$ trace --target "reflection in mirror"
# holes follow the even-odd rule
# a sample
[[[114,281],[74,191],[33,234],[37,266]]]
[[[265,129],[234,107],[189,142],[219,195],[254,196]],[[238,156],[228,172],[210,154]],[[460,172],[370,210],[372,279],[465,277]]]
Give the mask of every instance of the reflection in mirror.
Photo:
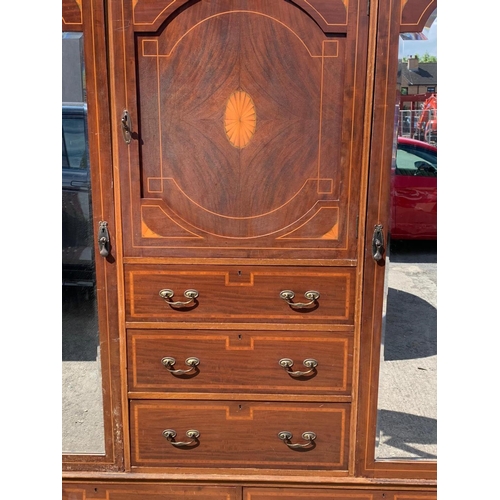
[[[62,87],[63,91],[62,114],[62,316],[62,452],[69,454],[104,454],[102,388],[99,352],[99,336],[97,314],[94,249],[90,177],[87,137],[87,118],[85,98],[85,84],[83,58],[83,35],[79,33],[63,33],[62,44]]]
[[[413,60],[400,60],[398,75],[398,89],[401,93],[392,170],[391,197],[391,235],[386,254],[386,273],[379,388],[375,459],[380,460],[437,460],[437,216],[437,106],[433,105],[432,112],[435,128],[421,128],[433,133],[419,134],[425,101],[429,98],[429,89],[437,97],[437,62],[423,63]],[[408,42],[400,42],[400,57],[405,57],[402,47],[413,55],[431,53],[432,48],[418,47],[424,38],[413,38],[413,47],[407,48]],[[427,32],[426,39],[435,41],[435,37]],[[431,17],[438,20],[434,12]],[[425,141],[417,144],[416,139]],[[412,79],[404,77],[408,73]]]
[[[377,428],[376,459],[437,459],[437,408],[436,374],[437,364],[437,273],[436,242],[430,241],[392,240],[388,249],[387,270],[387,287],[381,355]]]

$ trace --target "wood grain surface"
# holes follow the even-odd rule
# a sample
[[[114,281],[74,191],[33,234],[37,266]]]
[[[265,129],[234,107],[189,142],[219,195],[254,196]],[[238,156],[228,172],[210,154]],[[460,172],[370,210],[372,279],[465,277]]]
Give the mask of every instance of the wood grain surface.
[[[340,470],[347,467],[350,404],[248,402],[130,401],[132,452],[132,462],[134,466],[179,466],[185,467],[214,466],[262,468],[297,468]],[[291,449],[277,436],[282,431],[290,431],[293,435],[292,444],[305,444],[302,434],[307,431],[313,431],[317,436],[312,445],[302,449]],[[190,445],[177,448],[167,441],[161,433],[166,429],[174,429],[177,433],[176,441],[190,442],[185,433],[191,429],[198,430],[201,436]]]
[[[292,394],[304,398],[315,395],[350,395],[351,379],[352,340],[350,335],[328,332],[320,335],[303,331],[294,334],[279,332],[197,330],[193,331],[175,330],[128,330],[128,367],[130,397],[139,392],[153,392],[172,393],[193,392],[197,393],[216,392],[262,394],[274,394],[278,402],[282,394]],[[187,374],[172,374],[160,361],[167,356],[177,360],[171,370],[190,370],[184,361],[193,356],[198,358],[200,362],[196,369]],[[293,365],[289,371],[310,371],[303,363],[307,359],[315,359],[319,365],[310,373],[303,376],[291,376],[278,362],[283,358],[292,359]]]

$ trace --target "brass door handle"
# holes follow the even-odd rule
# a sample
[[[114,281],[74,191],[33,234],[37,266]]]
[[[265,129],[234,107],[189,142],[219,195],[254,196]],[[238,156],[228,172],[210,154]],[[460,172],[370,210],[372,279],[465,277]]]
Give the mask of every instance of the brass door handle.
[[[184,292],[184,296],[190,300],[186,301],[173,301],[169,300],[174,296],[174,291],[170,289],[162,289],[159,293],[160,297],[162,297],[170,306],[175,308],[182,307],[186,306],[192,303],[199,295],[198,291],[193,289],[189,289]]]
[[[290,448],[295,449],[307,448],[312,446],[313,442],[316,438],[316,434],[310,431],[304,432],[301,437],[309,442],[302,444],[297,443],[295,444],[291,443],[291,439],[293,438],[293,433],[286,431],[282,431],[278,433],[278,437]]]
[[[106,257],[109,255],[110,238],[108,230],[108,225],[107,221],[100,221],[99,226],[97,238],[99,253],[101,256]]]
[[[374,226],[374,231],[372,239],[372,254],[373,258],[376,262],[380,261],[383,257],[383,253],[385,249],[384,246],[384,242],[383,227],[380,223]]]
[[[200,360],[196,357],[190,357],[185,360],[185,364],[191,367],[187,370],[175,369],[177,370],[170,369],[176,364],[176,359],[172,357],[162,357],[161,362],[166,368],[170,373],[177,375],[187,374],[196,369],[200,362]]]
[[[306,375],[314,371],[318,364],[317,360],[310,358],[304,360],[303,363],[304,366],[310,370],[306,371],[291,371],[291,367],[292,367],[294,363],[292,359],[288,358],[283,358],[279,360],[279,364],[290,376],[294,377],[298,377]]]
[[[121,120],[122,132],[124,140],[126,144],[130,144],[132,136],[132,125],[130,115],[128,111],[124,109]]]
[[[161,433],[169,443],[176,447],[183,447],[191,445],[196,444],[198,439],[200,435],[200,431],[194,429],[186,431],[186,436],[193,440],[188,442],[181,442],[183,441],[178,442],[174,441],[177,434],[175,430],[171,429],[166,429]]]
[[[302,308],[306,308],[312,305],[316,304],[316,302],[320,297],[320,293],[316,291],[310,290],[312,291],[306,291],[304,295],[306,299],[311,301],[307,303],[299,303],[301,302],[296,303],[292,302],[293,298],[295,297],[295,293],[291,290],[284,290],[280,292],[280,298],[286,301],[289,306],[293,308],[301,309]]]

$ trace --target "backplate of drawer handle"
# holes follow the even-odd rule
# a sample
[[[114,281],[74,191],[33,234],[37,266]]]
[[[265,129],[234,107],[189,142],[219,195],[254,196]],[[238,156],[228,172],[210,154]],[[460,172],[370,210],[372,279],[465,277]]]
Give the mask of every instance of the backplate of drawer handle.
[[[292,359],[288,358],[283,358],[279,360],[279,364],[290,376],[295,377],[299,377],[304,376],[316,371],[316,367],[318,366],[318,361],[314,359],[310,358],[304,360],[303,363],[304,366],[310,370],[306,371],[291,371],[291,367],[292,367],[294,363]]]
[[[195,301],[199,295],[198,291],[194,289],[188,289],[184,291],[184,296],[190,300],[186,301],[173,301],[169,300],[174,296],[174,291],[171,289],[163,289],[159,291],[159,296],[165,300],[171,307],[178,308],[187,306],[196,302]]]
[[[185,364],[191,368],[186,370],[176,369],[175,370],[171,369],[176,363],[176,359],[172,357],[162,357],[161,362],[169,372],[175,375],[182,375],[190,373],[195,370],[200,363],[199,358],[195,357],[190,357],[185,360]]]
[[[306,303],[295,302],[291,302],[295,296],[295,293],[291,290],[282,290],[280,293],[280,298],[284,300],[291,307],[297,309],[311,308],[314,306],[319,306],[317,301],[320,297],[320,293],[316,291],[312,290],[308,291],[304,293],[304,297],[310,301]]]
[[[293,438],[293,433],[286,431],[282,431],[278,433],[279,440],[280,438],[288,447],[292,449],[296,449],[311,448],[315,446],[314,441],[317,437],[315,433],[311,431],[307,431],[302,434],[302,438],[309,442],[303,444],[297,443],[291,443],[291,439]]]
[[[174,441],[177,434],[176,430],[170,429],[165,429],[162,433],[163,437],[171,444],[176,447],[184,447],[193,445],[198,444],[198,439],[200,436],[200,431],[193,429],[186,431],[186,436],[192,440],[188,442]]]

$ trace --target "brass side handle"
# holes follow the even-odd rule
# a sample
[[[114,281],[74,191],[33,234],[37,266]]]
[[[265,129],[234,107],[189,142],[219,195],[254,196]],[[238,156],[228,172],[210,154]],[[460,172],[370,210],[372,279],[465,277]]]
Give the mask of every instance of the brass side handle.
[[[320,293],[312,290],[305,292],[304,297],[310,301],[309,303],[292,302],[293,298],[295,297],[295,293],[291,290],[284,290],[280,292],[280,298],[287,302],[290,307],[298,309],[306,308],[310,306],[315,305],[320,297]]]
[[[308,442],[303,444],[297,443],[291,443],[291,439],[293,438],[293,433],[286,431],[282,431],[278,433],[279,439],[283,441],[289,448],[294,449],[308,448],[314,445],[313,441],[317,438],[315,432],[307,431],[302,434],[302,438]]]
[[[191,368],[186,370],[176,369],[172,369],[176,363],[176,359],[172,357],[162,357],[161,362],[170,373],[177,375],[187,374],[191,372],[196,369],[196,367],[200,364],[200,360],[196,357],[190,357],[185,360],[185,364]]]
[[[132,137],[132,124],[130,116],[128,110],[124,110],[122,114],[121,121],[121,123],[123,138],[126,144],[130,144]]]
[[[99,253],[102,257],[106,257],[109,255],[110,239],[108,228],[108,224],[107,221],[100,221],[99,226],[97,238]]]
[[[171,444],[176,447],[183,447],[192,445],[197,443],[200,433],[198,430],[193,429],[186,431],[186,436],[192,440],[188,442],[176,441],[175,442],[175,438],[177,434],[175,430],[171,429],[165,429],[162,433],[163,437]]]
[[[315,370],[318,365],[318,361],[312,358],[308,358],[303,361],[304,366],[310,370],[306,371],[291,371],[291,367],[292,367],[294,363],[292,359],[288,358],[283,358],[279,360],[279,364],[290,376],[295,377],[299,377],[310,374]]]
[[[384,240],[383,227],[380,223],[374,226],[374,231],[372,239],[372,254],[373,258],[376,262],[380,261],[383,257],[383,253],[385,249],[384,246]]]
[[[194,302],[194,301],[199,295],[198,291],[194,289],[188,289],[184,291],[184,296],[190,300],[186,301],[173,301],[169,300],[174,296],[174,291],[170,289],[163,289],[159,291],[159,296],[163,298],[170,306],[175,308],[184,307]]]

